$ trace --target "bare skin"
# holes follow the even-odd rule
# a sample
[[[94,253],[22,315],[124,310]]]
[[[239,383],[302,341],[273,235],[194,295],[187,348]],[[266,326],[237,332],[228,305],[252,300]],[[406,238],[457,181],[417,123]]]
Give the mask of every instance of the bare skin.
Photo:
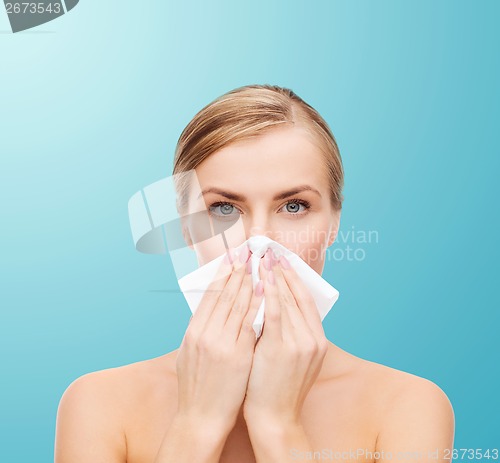
[[[419,377],[358,358],[330,343],[322,369],[304,404],[303,421],[311,442],[311,452],[326,449],[345,451],[358,449],[383,450],[376,438],[383,429],[394,434],[393,426],[397,426],[401,435],[400,439],[420,433],[437,433],[443,436],[438,441],[443,448],[452,448],[453,422],[451,407],[445,395],[436,385]],[[82,376],[70,386],[61,404],[63,411],[58,417],[59,463],[68,461],[79,462],[146,463],[153,462],[165,434],[177,410],[177,382],[175,362],[179,349],[159,357],[116,368],[95,372]],[[221,463],[256,462],[245,421],[240,413],[236,424],[227,439],[220,459]],[[95,454],[81,447],[87,439],[96,443]],[[375,462],[366,452],[357,461]],[[65,440],[76,437],[80,440],[71,444]],[[408,446],[404,450],[419,450],[416,445]]]
[[[161,357],[84,375],[72,383],[62,397],[58,412],[56,436],[56,463],[163,463],[193,461],[202,463],[311,461],[312,455],[305,452],[349,452],[335,459],[339,461],[398,461],[397,452],[421,452],[413,461],[444,461],[444,449],[452,447],[454,427],[453,411],[445,393],[430,381],[355,357],[326,339],[317,313],[299,276],[282,261],[276,262],[270,255],[261,260],[262,291],[266,299],[266,319],[262,336],[256,344],[251,325],[260,301],[245,270],[247,257],[240,262],[236,258],[224,276],[211,284],[220,296],[203,302],[190,323],[180,348]],[[338,231],[340,213],[330,207],[323,157],[307,133],[300,127],[274,129],[259,138],[229,146],[208,158],[196,169],[201,188],[216,187],[245,197],[231,200],[226,209],[241,215],[241,231],[227,236],[231,247],[253,234],[266,234],[299,255],[318,273],[322,274],[326,248],[332,244]],[[310,206],[298,211],[296,205],[289,209],[285,198],[274,199],[280,192],[304,184],[313,185],[319,192],[308,190],[293,195],[293,199],[306,200]],[[218,243],[209,241],[193,245],[201,265],[224,252]],[[214,212],[213,220],[218,220],[218,202],[229,202],[221,192],[209,192],[204,197],[205,206]],[[297,237],[302,230],[310,230],[310,239],[293,239],[293,231]],[[437,450],[438,458],[430,458],[429,453]],[[261,168],[270,165],[268,174]]]

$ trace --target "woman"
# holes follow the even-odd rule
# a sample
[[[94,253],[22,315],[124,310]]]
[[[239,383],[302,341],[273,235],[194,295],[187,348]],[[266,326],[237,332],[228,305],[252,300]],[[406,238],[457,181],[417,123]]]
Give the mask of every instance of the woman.
[[[77,462],[135,463],[226,462],[230,463],[304,461],[323,459],[373,462],[395,460],[442,461],[453,444],[454,422],[452,407],[443,391],[430,381],[353,356],[327,340],[309,291],[287,261],[268,252],[260,262],[261,281],[253,290],[248,268],[249,250],[244,250],[238,256],[230,250],[189,324],[180,348],[157,358],[87,374],[74,381],[63,394],[58,411],[56,437],[56,463]],[[334,242],[339,226],[342,199],[343,171],[339,150],[327,124],[316,111],[287,88],[254,85],[233,90],[203,108],[186,127],[179,140],[174,163],[174,174],[195,170],[212,221],[231,216],[242,220],[246,239],[255,234],[267,235],[302,257],[320,275],[323,270],[326,248]],[[263,333],[257,342],[251,326],[262,297],[266,297],[266,315]],[[216,249],[191,242],[201,263],[210,261],[225,250]],[[242,244],[233,236],[232,248]]]

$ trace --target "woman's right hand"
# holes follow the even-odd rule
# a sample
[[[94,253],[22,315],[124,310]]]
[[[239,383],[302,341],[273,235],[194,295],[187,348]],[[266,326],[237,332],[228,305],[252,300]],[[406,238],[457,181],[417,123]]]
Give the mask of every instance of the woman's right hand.
[[[245,396],[252,363],[256,337],[252,325],[261,302],[263,291],[262,281],[253,289],[251,271],[250,252],[245,245],[238,258],[231,249],[219,268],[216,277],[207,289],[187,329],[178,353],[176,363],[178,379],[178,417],[187,418],[187,422],[229,432],[234,425]]]

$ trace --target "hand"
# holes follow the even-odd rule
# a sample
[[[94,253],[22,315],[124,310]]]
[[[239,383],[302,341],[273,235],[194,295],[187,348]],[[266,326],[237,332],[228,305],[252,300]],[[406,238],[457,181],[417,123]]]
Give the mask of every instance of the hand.
[[[240,254],[240,258],[235,258],[232,249],[220,266],[214,281],[210,284],[189,324],[179,350],[176,363],[178,378],[178,415],[196,423],[203,422],[212,432],[214,428],[229,432],[234,425],[245,396],[252,360],[256,338],[252,325],[262,298],[262,284],[260,284],[260,295],[253,290],[249,249],[245,247]]]
[[[281,257],[278,263],[269,249],[259,267],[261,277],[264,281],[265,317],[263,332],[256,345],[244,407],[244,414],[247,424],[257,423],[257,427],[269,422],[288,426],[300,425],[300,415],[304,401],[311,387],[319,374],[328,346],[318,311],[311,293],[285,258]]]

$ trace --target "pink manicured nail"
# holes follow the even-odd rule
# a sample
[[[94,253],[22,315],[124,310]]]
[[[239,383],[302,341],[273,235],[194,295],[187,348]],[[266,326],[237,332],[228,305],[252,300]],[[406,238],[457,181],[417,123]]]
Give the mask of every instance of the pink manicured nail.
[[[260,279],[255,288],[255,295],[258,297],[262,296],[264,292],[264,285],[262,279],[261,281]]]
[[[252,272],[252,261],[249,259],[246,264],[246,272],[249,274],[253,273]]]
[[[268,273],[268,274],[267,278],[269,283],[273,285],[275,284],[275,279],[274,274],[272,270],[272,268]]]
[[[279,260],[279,261],[281,265],[284,269],[290,269],[291,267],[291,266],[287,258],[283,255],[282,255]]]

